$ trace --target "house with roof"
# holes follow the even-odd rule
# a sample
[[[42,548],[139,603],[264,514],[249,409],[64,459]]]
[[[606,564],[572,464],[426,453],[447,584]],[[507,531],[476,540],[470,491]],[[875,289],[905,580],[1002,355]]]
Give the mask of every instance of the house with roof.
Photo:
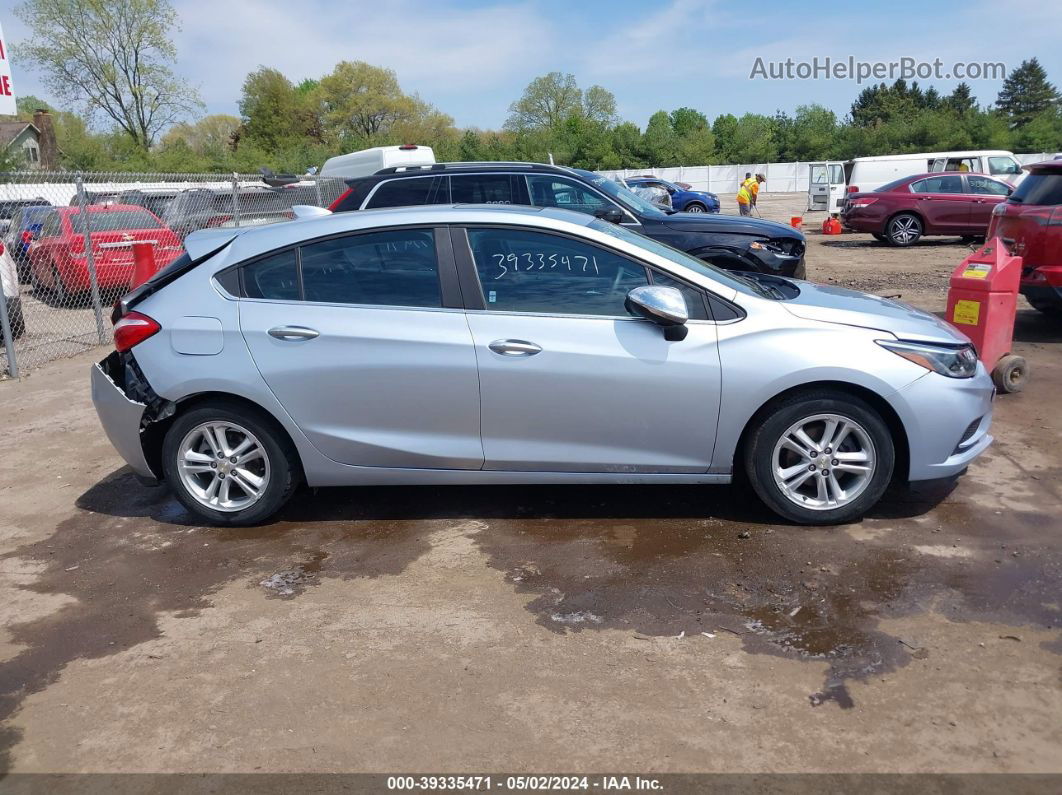
[[[19,121],[1,121],[0,126],[0,150],[14,156],[14,160],[18,168],[36,169],[41,167],[41,148],[40,143],[41,133],[37,126],[31,122]]]

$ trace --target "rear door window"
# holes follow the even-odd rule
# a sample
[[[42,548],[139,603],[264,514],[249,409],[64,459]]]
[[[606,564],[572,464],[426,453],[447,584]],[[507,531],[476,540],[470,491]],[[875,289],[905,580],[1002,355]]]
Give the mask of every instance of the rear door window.
[[[366,209],[404,206],[416,206],[436,203],[440,184],[443,180],[438,177],[416,177],[412,178],[389,180],[381,183],[370,198],[366,205]]]
[[[511,176],[506,174],[468,174],[450,176],[450,185],[451,201],[456,204],[461,203],[515,204],[515,200]]]
[[[590,315],[629,317],[624,302],[630,289],[648,284],[646,269],[640,264],[608,250],[562,236],[539,232],[504,228],[469,229],[469,239],[487,310],[536,313]]]
[[[301,247],[301,271],[304,300],[312,302],[416,307],[442,307],[442,301],[433,231],[422,229],[402,229],[354,235],[312,243]]]

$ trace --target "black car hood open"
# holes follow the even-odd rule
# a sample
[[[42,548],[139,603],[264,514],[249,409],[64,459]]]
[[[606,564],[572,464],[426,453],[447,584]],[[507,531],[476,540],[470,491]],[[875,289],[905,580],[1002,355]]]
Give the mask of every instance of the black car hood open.
[[[756,218],[706,213],[674,213],[662,222],[667,226],[678,231],[691,232],[712,232],[758,236],[766,238],[790,238],[803,239],[802,233],[784,224]]]

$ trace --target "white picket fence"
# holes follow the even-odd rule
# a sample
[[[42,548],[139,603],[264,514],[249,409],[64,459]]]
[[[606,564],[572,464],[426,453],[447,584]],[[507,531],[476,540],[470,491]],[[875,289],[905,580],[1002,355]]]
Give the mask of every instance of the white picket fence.
[[[811,162],[783,162],[779,163],[756,163],[733,165],[680,166],[676,167],[631,169],[598,172],[608,177],[624,179],[641,175],[652,175],[669,181],[687,183],[697,190],[719,193],[736,193],[740,184],[746,173],[763,173],[768,181],[760,188],[764,192],[807,192],[809,184]],[[1059,153],[1030,153],[1015,155],[1019,162],[1023,164],[1051,159]]]

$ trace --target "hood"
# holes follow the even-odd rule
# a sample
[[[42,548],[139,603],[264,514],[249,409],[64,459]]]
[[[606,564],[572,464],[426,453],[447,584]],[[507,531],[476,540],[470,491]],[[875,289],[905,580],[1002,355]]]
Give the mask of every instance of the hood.
[[[680,231],[695,232],[715,232],[733,234],[742,234],[767,238],[788,238],[804,240],[803,234],[788,225],[756,218],[707,213],[689,213],[679,212],[668,216],[664,222],[667,227]]]
[[[921,342],[953,344],[969,342],[968,338],[955,328],[939,318],[902,302],[844,288],[805,282],[795,282],[801,291],[798,297],[779,302],[791,313],[800,318],[879,330],[893,334],[899,339]]]

